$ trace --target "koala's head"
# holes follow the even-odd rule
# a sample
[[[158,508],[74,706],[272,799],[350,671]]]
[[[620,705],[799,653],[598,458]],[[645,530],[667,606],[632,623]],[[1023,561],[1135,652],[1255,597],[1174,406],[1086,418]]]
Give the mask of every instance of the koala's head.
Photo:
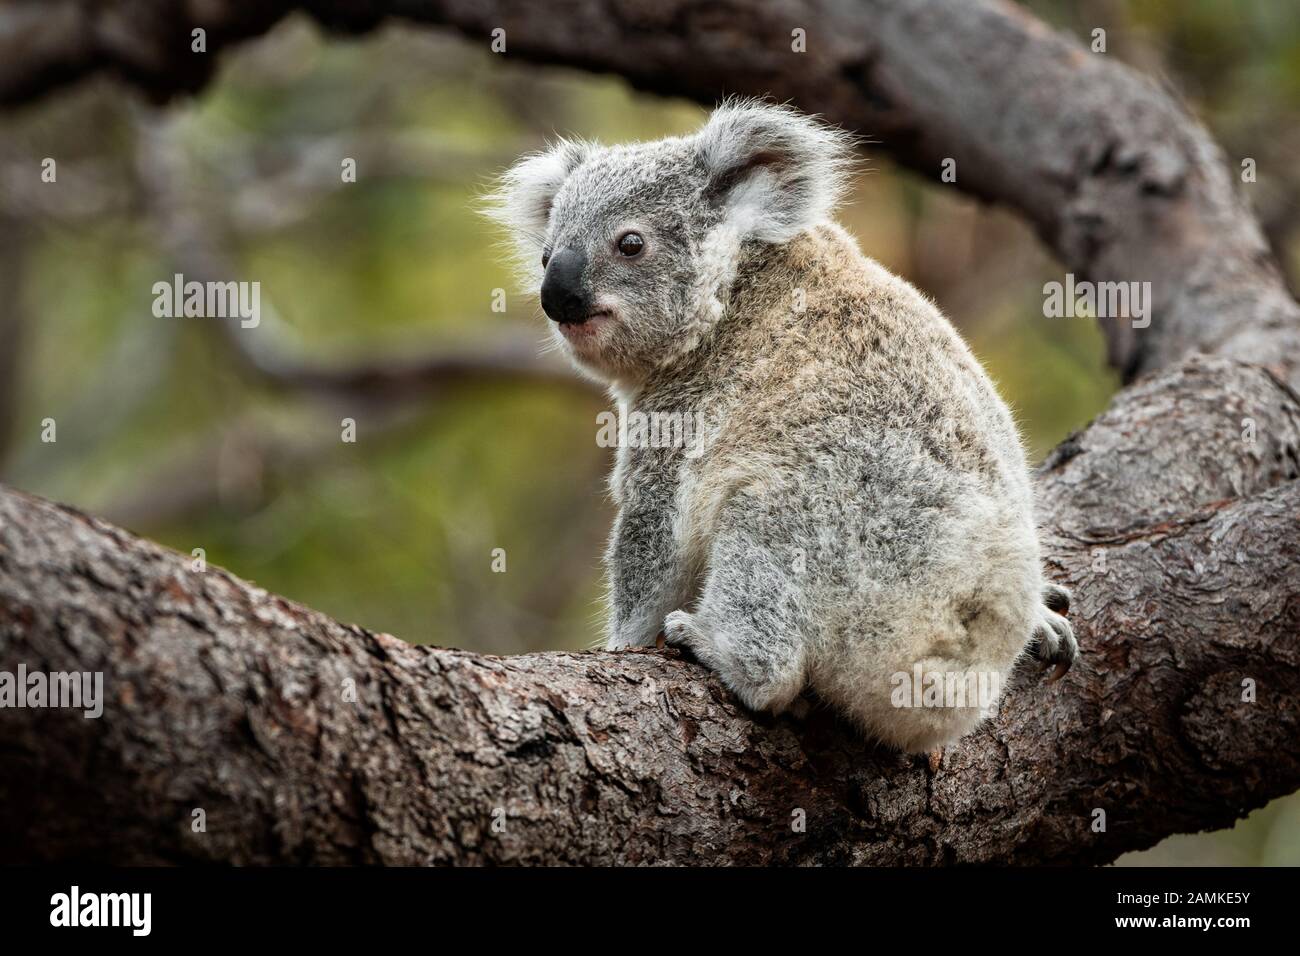
[[[563,349],[583,368],[607,379],[636,379],[696,348],[722,316],[742,246],[748,242],[783,243],[830,216],[843,191],[852,161],[852,138],[789,108],[751,101],[732,101],[716,109],[702,130],[690,136],[609,147],[578,141],[561,141],[548,150],[524,158],[507,173],[492,198],[491,215],[508,229],[532,289],[540,292],[541,304]]]

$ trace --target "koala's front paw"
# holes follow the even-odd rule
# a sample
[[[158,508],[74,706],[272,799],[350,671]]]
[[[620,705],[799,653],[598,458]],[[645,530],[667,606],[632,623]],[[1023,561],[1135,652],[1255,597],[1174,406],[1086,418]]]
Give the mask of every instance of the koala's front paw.
[[[668,614],[664,621],[662,632],[666,645],[687,648],[698,658],[700,658],[697,648],[698,642],[698,632],[693,621],[693,616],[689,613],[678,609]]]
[[[1055,669],[1048,683],[1058,681],[1070,668],[1079,655],[1078,645],[1071,626],[1065,616],[1054,608],[1068,609],[1069,593],[1062,588],[1051,587],[1064,595],[1063,600],[1060,594],[1045,592],[1044,598],[1045,604],[1038,609],[1038,617],[1031,635],[1030,650],[1034,657],[1045,664],[1056,664]]]
[[[638,615],[612,623],[605,644],[606,650],[612,651],[645,647],[661,647],[659,622],[645,615]]]

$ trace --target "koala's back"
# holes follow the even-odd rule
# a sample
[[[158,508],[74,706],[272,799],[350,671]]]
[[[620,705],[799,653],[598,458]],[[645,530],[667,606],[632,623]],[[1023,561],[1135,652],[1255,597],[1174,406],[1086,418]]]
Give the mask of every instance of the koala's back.
[[[754,561],[745,551],[754,538],[803,579],[797,601],[805,605],[808,684],[873,734],[913,751],[958,736],[979,721],[978,707],[901,711],[891,700],[892,678],[920,663],[928,673],[992,672],[1004,678],[1029,638],[1042,579],[1026,460],[1010,414],[958,334],[915,289],[866,258],[837,226],[820,226],[785,246],[764,246],[743,262],[728,308],[729,317],[698,361],[661,385],[661,402],[698,403],[717,426],[702,457],[681,464],[677,523],[697,566]],[[751,534],[735,540],[726,531],[743,522]]]

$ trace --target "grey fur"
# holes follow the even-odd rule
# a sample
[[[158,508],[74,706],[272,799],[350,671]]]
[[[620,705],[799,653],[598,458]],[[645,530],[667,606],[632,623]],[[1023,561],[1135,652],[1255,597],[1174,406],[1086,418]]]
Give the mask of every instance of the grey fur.
[[[609,319],[553,334],[580,368],[608,383],[613,397],[630,410],[696,413],[706,422],[701,453],[688,457],[681,448],[620,447],[610,487],[619,509],[608,552],[610,649],[653,645],[661,631],[669,642],[687,646],[751,708],[779,712],[810,688],[876,739],[913,752],[945,745],[972,729],[989,710],[988,701],[958,706],[897,706],[898,674],[986,674],[1002,683],[1027,647],[1044,660],[1068,666],[1078,651],[1067,619],[1068,593],[1043,581],[1028,467],[1011,414],[956,331],[918,291],[864,256],[831,217],[852,165],[851,138],[789,108],[731,100],[693,136],[611,147],[569,141],[519,162],[494,196],[493,213],[511,232],[534,289],[542,281],[542,250],[575,247],[586,253],[585,291]],[[632,261],[617,254],[616,242],[630,228],[644,235],[646,252]]]

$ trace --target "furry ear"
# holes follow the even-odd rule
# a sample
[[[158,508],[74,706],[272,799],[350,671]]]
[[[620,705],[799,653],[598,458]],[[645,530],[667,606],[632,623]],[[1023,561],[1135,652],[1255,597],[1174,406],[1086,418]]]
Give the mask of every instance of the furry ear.
[[[704,199],[723,207],[726,220],[742,235],[774,243],[786,242],[804,228],[828,219],[845,191],[854,163],[856,141],[850,134],[820,122],[793,109],[756,100],[728,100],[718,107],[698,135],[698,147],[708,178]]]
[[[484,214],[504,228],[521,264],[533,271],[538,270],[555,195],[568,177],[593,151],[594,145],[578,140],[561,139],[545,150],[525,156],[504,173],[493,190],[484,197]]]

